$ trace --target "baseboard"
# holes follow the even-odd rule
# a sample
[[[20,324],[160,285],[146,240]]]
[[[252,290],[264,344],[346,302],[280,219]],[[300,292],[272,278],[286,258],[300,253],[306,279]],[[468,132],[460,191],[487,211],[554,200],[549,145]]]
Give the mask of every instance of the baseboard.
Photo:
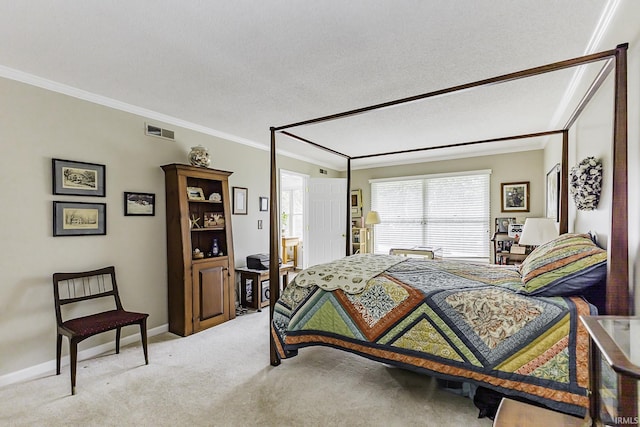
[[[56,366],[56,360],[55,359],[14,372],[0,376],[0,387],[48,375],[55,374]],[[115,348],[115,341],[116,340],[83,350],[78,352],[78,361],[91,358],[106,352],[111,351]],[[121,338],[121,347],[133,343],[140,341],[140,333],[137,333]],[[150,337],[161,334],[168,331],[168,323],[155,328],[147,330],[147,336]],[[63,366],[69,365],[69,356],[67,355],[62,357],[61,364]]]

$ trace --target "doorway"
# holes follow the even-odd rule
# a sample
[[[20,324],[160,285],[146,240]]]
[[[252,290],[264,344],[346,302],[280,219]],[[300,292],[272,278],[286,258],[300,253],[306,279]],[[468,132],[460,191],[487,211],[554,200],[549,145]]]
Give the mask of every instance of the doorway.
[[[291,259],[297,254],[297,268],[305,268],[307,255],[304,249],[304,244],[307,240],[307,210],[306,189],[309,176],[294,172],[280,169],[280,215],[279,220],[282,243],[280,248],[282,261]],[[282,252],[284,247],[286,247],[287,255]],[[283,243],[288,242],[289,247]]]

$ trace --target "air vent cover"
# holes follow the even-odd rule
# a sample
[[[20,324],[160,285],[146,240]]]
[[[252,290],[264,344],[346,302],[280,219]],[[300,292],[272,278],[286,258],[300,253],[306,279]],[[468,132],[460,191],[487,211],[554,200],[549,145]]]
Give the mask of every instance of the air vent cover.
[[[175,140],[175,135],[174,131],[162,128],[146,123],[145,126],[145,133],[150,136],[153,136],[171,140]]]

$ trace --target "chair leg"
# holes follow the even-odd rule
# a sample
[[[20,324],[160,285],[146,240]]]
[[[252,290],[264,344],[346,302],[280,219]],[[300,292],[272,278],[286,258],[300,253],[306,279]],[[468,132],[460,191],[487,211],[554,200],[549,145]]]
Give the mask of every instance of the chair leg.
[[[121,331],[121,327],[118,327],[116,331],[116,354],[119,354],[120,348],[120,341]]]
[[[57,334],[56,358],[56,375],[60,375],[61,371],[61,360],[62,344],[62,340],[63,338],[61,334]]]
[[[70,339],[70,360],[71,382],[71,389],[72,395],[75,395],[76,387],[76,382],[77,360],[77,343],[74,339]]]
[[[146,322],[146,318],[141,321],[140,326],[141,337],[144,355],[145,360],[145,364],[148,365],[148,360],[147,339],[147,333]]]

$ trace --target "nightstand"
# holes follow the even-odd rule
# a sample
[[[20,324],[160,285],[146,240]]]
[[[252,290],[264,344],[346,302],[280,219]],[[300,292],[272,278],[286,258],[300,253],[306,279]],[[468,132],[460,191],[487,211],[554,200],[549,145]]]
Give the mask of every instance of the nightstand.
[[[588,331],[591,339],[590,364],[591,390],[591,417],[601,425],[610,426],[635,426],[639,425],[638,408],[638,388],[640,376],[640,317],[616,316],[581,316],[581,320]]]

